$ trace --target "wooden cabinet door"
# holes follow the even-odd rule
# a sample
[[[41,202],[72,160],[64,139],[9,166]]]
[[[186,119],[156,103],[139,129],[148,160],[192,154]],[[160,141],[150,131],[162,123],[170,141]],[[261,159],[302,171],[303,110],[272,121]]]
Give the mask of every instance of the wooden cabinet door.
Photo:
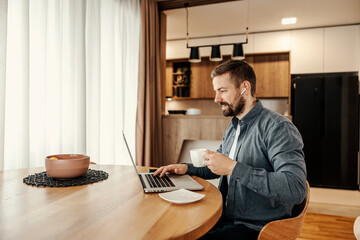
[[[208,59],[203,58],[201,62],[199,63],[192,63],[191,66],[191,83],[190,94],[191,98],[214,98],[215,96],[215,92],[213,88],[212,80],[211,75],[212,70],[220,63],[216,62],[213,62]]]
[[[289,53],[279,53],[277,54],[266,54],[254,55],[251,63],[250,63],[253,67],[257,78],[256,87],[256,96],[265,98],[276,97],[289,97],[290,76],[290,72]]]
[[[200,63],[192,63],[191,66],[191,73],[192,71],[191,80],[191,92],[190,96],[193,98],[215,98],[215,90],[214,92],[212,81],[211,74],[215,67],[226,61],[230,59],[230,56],[223,56],[223,61],[219,62],[215,62],[211,61],[207,57],[203,57]]]
[[[172,63],[171,61],[167,61],[166,66],[166,71],[165,88],[165,96],[168,97],[172,97],[173,95],[173,85],[172,81],[173,77],[173,68]]]

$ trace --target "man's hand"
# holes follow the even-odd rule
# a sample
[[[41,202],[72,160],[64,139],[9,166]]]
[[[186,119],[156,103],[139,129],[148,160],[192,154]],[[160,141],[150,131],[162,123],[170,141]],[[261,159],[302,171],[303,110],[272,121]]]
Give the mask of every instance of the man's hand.
[[[187,172],[188,168],[187,164],[171,164],[173,165],[163,166],[159,168],[155,171],[154,176],[158,176],[156,175],[160,174],[160,177],[163,177],[166,172],[174,173],[179,175],[184,174]]]
[[[206,159],[205,164],[214,174],[221,175],[231,175],[234,168],[237,162],[233,160],[223,154],[220,153],[207,150],[203,157]]]

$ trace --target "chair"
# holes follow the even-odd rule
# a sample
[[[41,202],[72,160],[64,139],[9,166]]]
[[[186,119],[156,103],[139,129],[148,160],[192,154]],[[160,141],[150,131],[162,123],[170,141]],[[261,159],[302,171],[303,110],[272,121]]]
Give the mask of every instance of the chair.
[[[360,216],[358,216],[354,222],[353,230],[354,232],[354,236],[355,236],[357,240],[360,240]]]
[[[300,234],[304,220],[306,212],[309,203],[310,193],[310,189],[308,181],[307,184],[307,194],[303,202],[298,205],[295,205],[292,211],[292,215],[296,217],[289,218],[280,220],[273,221],[268,223],[263,227],[258,236],[258,240],[295,240]]]

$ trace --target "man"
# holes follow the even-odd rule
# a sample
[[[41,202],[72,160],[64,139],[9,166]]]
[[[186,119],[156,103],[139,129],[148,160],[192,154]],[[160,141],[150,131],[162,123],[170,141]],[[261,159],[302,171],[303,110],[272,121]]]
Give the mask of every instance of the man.
[[[256,239],[261,228],[268,222],[279,219],[290,217],[293,206],[302,202],[306,194],[306,169],[304,159],[302,138],[295,126],[288,119],[281,115],[264,108],[259,100],[256,100],[255,93],[256,78],[253,69],[244,61],[228,61],[216,67],[212,72],[213,84],[216,93],[215,102],[221,105],[224,116],[232,116],[232,119],[223,137],[222,143],[216,153],[208,150],[204,155],[206,167],[195,168],[192,164],[175,164],[159,168],[154,174],[162,176],[167,172],[196,175],[206,179],[216,178],[220,176],[219,188],[223,196],[224,210],[221,218],[214,228],[200,239]]]

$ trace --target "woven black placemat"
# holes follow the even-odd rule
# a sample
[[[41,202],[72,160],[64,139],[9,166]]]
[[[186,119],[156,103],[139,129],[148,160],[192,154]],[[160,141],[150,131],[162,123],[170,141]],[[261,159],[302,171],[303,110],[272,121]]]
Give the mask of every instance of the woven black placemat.
[[[29,185],[31,185],[41,187],[61,187],[78,186],[88,184],[90,184],[107,179],[109,174],[101,170],[95,170],[89,169],[85,174],[79,177],[70,179],[59,179],[53,178],[49,176],[48,175],[46,171],[27,176],[23,180],[23,182]]]

